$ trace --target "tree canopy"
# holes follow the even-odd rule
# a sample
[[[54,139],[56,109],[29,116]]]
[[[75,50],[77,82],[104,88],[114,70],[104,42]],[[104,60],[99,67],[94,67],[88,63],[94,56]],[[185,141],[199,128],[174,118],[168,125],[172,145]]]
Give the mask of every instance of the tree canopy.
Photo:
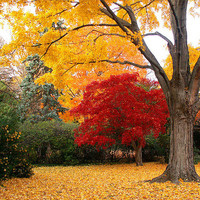
[[[43,121],[47,121],[53,119],[55,119],[60,120],[59,115],[59,113],[64,113],[66,110],[66,108],[62,107],[60,103],[58,101],[59,95],[58,90],[55,90],[54,85],[50,83],[45,83],[42,86],[34,83],[34,82],[40,74],[44,74],[45,72],[49,70],[48,67],[44,66],[43,62],[40,60],[38,55],[37,54],[33,56],[27,56],[29,57],[25,60],[30,63],[29,64],[26,68],[27,74],[25,78],[22,82],[21,85],[22,91],[22,95],[19,108],[21,122],[23,122],[28,119],[29,120],[33,122]]]
[[[84,121],[76,131],[75,136],[76,142],[79,146],[86,144],[94,146],[98,149],[101,148],[105,149],[115,144],[123,144],[133,147],[137,155],[139,148],[145,145],[145,137],[153,132],[154,137],[158,137],[160,133],[165,133],[165,125],[167,122],[168,110],[162,89],[157,89],[158,83],[146,79],[138,80],[138,74],[133,74],[112,75],[109,79],[99,82],[95,81],[87,86],[84,94],[83,99],[79,105],[71,110],[71,113],[75,115],[75,116],[84,117]],[[141,165],[143,160],[136,159],[137,165]]]

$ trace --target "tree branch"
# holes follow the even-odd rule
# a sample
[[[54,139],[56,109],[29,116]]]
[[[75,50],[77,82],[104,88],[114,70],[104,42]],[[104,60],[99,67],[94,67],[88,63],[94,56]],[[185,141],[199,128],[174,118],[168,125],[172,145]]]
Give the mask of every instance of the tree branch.
[[[1,92],[5,93],[9,95],[18,101],[19,101],[18,98],[17,98],[12,94],[8,91],[4,90],[0,90],[0,92]],[[8,89],[9,90],[14,93],[16,92],[7,84],[3,81],[0,80],[1,83],[5,85]]]
[[[168,0],[170,7],[172,11],[172,13],[174,17],[177,28],[180,35],[182,38],[182,34],[180,26],[177,15],[176,14],[174,7],[171,0]]]
[[[146,44],[144,40],[142,41],[143,45],[143,48],[142,46],[138,48],[139,50],[150,63],[151,64],[151,68],[155,73],[159,81],[162,86],[164,93],[167,94],[169,90],[169,80],[164,71],[155,57],[149,49]],[[115,20],[116,19],[119,22],[124,26],[128,28],[133,34],[139,33],[140,31],[139,27],[137,23],[136,19],[131,7],[125,7],[118,4],[117,5],[126,10],[131,18],[132,21],[131,24],[124,20],[120,18],[116,17],[115,19],[113,17],[108,11],[109,10],[101,9],[101,11],[109,17],[113,19]],[[139,45],[140,40],[137,37],[136,39],[129,33],[126,34],[131,37],[131,42],[135,45]],[[101,0],[101,2],[106,2],[102,0]],[[150,2],[152,3],[154,0]],[[118,25],[117,21],[116,22]],[[108,8],[108,5],[107,6]]]
[[[15,93],[15,92],[9,85],[4,82],[5,81],[0,80],[0,82],[6,86],[11,92]]]
[[[115,33],[117,34],[113,33],[104,33],[104,32],[93,29],[93,30],[89,32],[86,36],[86,37],[92,33],[95,32],[99,33],[100,35],[97,36],[94,40],[95,43],[96,41],[99,37],[106,36],[118,36],[123,38],[127,37],[126,36],[119,34]]]
[[[114,64],[129,65],[130,65],[143,69],[149,69],[153,70],[153,67],[149,65],[141,65],[128,61],[111,60],[108,59],[102,59],[104,60],[94,61],[93,60],[88,62],[88,63],[93,64],[93,63],[106,62]],[[84,62],[79,62],[75,63],[69,63],[74,65],[72,65],[72,66],[65,71],[62,75],[63,75],[74,67],[78,65],[85,64]]]
[[[119,19],[121,19],[115,15],[113,11],[112,11],[108,5],[104,0],[100,0],[101,2],[104,6],[108,12],[112,17],[111,17],[118,25],[124,32],[128,34],[128,31],[124,26]]]
[[[49,49],[52,45],[60,40],[69,34],[69,32],[78,30],[82,28],[88,27],[101,26],[119,26],[116,24],[87,24],[85,25],[81,25],[83,26],[76,27],[73,29],[69,30],[69,31],[62,35],[58,38],[50,43],[49,44],[45,52],[41,57],[41,58],[44,57],[47,53]],[[32,46],[35,47],[40,46],[43,44],[38,44],[40,45]]]
[[[79,2],[76,2],[75,5],[68,9],[64,9],[61,11],[53,15],[49,15],[47,18],[54,16],[59,15],[63,13],[72,9],[73,8],[74,8],[80,4]]]
[[[116,36],[120,37],[125,38],[126,36],[119,34],[111,34],[103,33],[101,34],[94,39],[94,42],[98,41],[96,40],[103,36]]]
[[[136,27],[134,26],[137,25],[135,16],[133,12],[131,7],[129,6],[123,6],[118,3],[113,3],[119,6],[121,8],[125,10],[128,14],[131,20],[131,23],[132,27]],[[139,29],[138,28],[134,31],[138,31]]]
[[[68,90],[69,90],[68,94],[71,96],[71,98],[74,98],[76,96],[75,94],[72,90],[68,85],[66,85],[68,87]],[[70,93],[69,93],[70,92]]]
[[[141,7],[140,7],[137,9],[135,10],[139,10],[136,14],[140,12],[142,9],[146,8],[154,2],[156,0],[153,0],[151,1],[147,4]],[[140,3],[142,2],[140,1],[139,1],[134,4]]]
[[[100,62],[106,62],[116,64],[117,63],[123,65],[128,65],[126,64],[130,65],[140,68],[145,69],[149,69],[153,70],[153,67],[149,65],[140,65],[129,61],[125,61],[113,60],[115,61],[104,59],[106,60],[100,60]]]
[[[62,76],[74,67],[79,63],[77,63],[73,65],[64,72],[61,76]],[[81,63],[79,64],[83,64],[85,63]]]
[[[189,85],[189,90],[191,94],[191,96],[190,101],[192,105],[196,100],[198,96],[200,85],[200,55],[194,67],[191,77]]]
[[[171,47],[173,47],[173,44],[170,39],[169,39],[165,36],[159,32],[157,31],[154,33],[148,33],[141,36],[147,37],[145,36],[158,36],[165,40],[169,45]]]
[[[142,35],[143,37],[150,36],[158,36],[165,40],[167,43],[168,48],[171,56],[173,57],[174,55],[174,46],[170,39],[169,39],[165,36],[159,32],[157,31],[154,33],[149,33]]]

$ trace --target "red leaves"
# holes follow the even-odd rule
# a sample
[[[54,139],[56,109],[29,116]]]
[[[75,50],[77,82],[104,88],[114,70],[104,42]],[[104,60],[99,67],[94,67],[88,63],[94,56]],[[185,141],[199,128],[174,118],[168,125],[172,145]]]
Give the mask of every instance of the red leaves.
[[[97,148],[101,147],[105,148],[114,144],[116,140],[120,140],[122,144],[131,145],[131,141],[137,141],[144,146],[145,144],[145,136],[154,132],[154,136],[157,137],[159,133],[164,131],[164,125],[166,124],[168,115],[168,110],[164,95],[161,89],[156,89],[159,85],[156,83],[146,79],[139,80],[138,73],[126,74],[111,76],[110,79],[100,82],[95,81],[87,86],[82,102],[75,108],[71,110],[71,113],[78,117],[82,116],[86,119],[80,126],[75,135],[77,145],[88,144],[98,147]]]

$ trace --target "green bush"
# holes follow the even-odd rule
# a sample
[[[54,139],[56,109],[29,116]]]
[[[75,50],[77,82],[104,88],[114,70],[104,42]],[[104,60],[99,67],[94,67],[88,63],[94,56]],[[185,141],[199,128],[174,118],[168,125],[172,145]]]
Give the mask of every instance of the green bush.
[[[26,158],[27,156],[27,151],[20,146],[19,143],[19,139],[21,134],[22,133],[11,130],[8,129],[8,126],[4,127],[1,127],[0,130],[0,180],[3,180],[7,178],[16,177],[29,177],[33,174],[32,167],[29,163]]]
[[[164,134],[159,135],[159,137],[155,139],[152,135],[147,136],[146,141],[147,144],[146,145],[143,150],[143,157],[145,161],[163,161],[166,163],[168,163],[169,158],[170,142],[170,135],[166,133]],[[198,147],[199,132],[197,133],[194,132],[194,164],[198,164],[199,161],[200,163],[200,150]]]
[[[30,160],[32,164],[53,164],[72,165],[94,163],[98,163],[103,161],[104,157],[104,151],[97,151],[94,147],[85,145],[86,146],[78,147],[74,142],[74,129],[78,127],[78,123],[73,123],[71,122],[67,123],[60,121],[54,120],[49,121],[44,121],[32,124],[29,120],[20,125],[19,131],[23,132],[22,139],[22,144],[28,151],[29,160]]]
[[[72,123],[65,123],[61,121],[53,120],[49,121],[44,121],[32,124],[30,121],[26,121],[20,126],[19,131],[23,132],[22,141],[23,146],[28,149],[30,162],[34,164],[60,164],[73,165],[78,162],[76,155],[76,147],[78,146],[74,144],[73,130],[79,125]]]
[[[146,161],[157,161],[164,162],[168,163],[169,156],[170,140],[170,135],[166,133],[164,134],[160,134],[158,138],[154,138],[153,135],[148,135],[146,138],[146,145],[143,150],[143,160]]]
[[[15,97],[15,96],[9,89],[9,88],[4,82],[0,81],[0,126],[4,126],[4,127],[8,125],[9,127],[9,129],[14,129],[16,130],[17,125],[18,127],[19,120],[19,116],[17,110],[18,102]]]

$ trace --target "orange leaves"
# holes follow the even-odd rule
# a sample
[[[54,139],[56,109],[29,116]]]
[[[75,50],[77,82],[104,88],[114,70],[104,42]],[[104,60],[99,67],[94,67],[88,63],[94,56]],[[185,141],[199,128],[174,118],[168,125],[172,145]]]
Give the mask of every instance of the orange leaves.
[[[200,123],[200,111],[199,111],[196,116],[195,121],[198,123]]]
[[[153,163],[145,163],[143,167],[137,167],[133,164],[104,165],[88,166],[64,167],[39,167],[34,169],[35,175],[28,179],[20,179],[14,178],[3,183],[5,187],[0,187],[0,199],[12,200],[19,199],[27,200],[48,199],[60,200],[83,199],[93,200],[102,199],[132,200],[153,199],[161,199],[165,200],[172,199],[199,199],[200,189],[199,184],[194,182],[188,183],[181,182],[181,185],[176,185],[169,182],[163,183],[155,183],[151,184],[142,181],[151,179],[163,172],[166,166],[164,165]],[[200,173],[200,165],[198,164],[195,169]]]

